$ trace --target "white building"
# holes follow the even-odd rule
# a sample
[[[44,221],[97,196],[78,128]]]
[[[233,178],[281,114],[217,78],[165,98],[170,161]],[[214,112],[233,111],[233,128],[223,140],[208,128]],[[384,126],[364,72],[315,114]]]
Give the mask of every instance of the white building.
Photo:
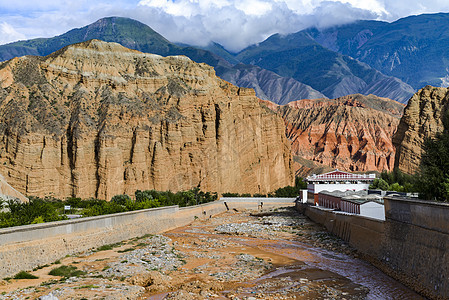
[[[314,204],[318,203],[318,194],[322,191],[343,191],[341,192],[350,191],[357,191],[368,190],[370,185],[376,178],[375,174],[356,174],[340,171],[337,169],[334,171],[323,174],[318,175],[314,174],[306,178],[308,191],[308,196],[309,202],[314,203]]]
[[[385,210],[382,197],[378,195],[368,195],[364,196],[354,195],[343,197],[342,196],[340,204],[341,211],[357,214],[363,216],[377,219],[385,221]]]

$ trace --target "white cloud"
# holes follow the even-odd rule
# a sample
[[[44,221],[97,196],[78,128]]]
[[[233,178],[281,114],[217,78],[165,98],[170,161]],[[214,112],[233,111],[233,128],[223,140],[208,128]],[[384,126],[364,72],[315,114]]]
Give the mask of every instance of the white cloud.
[[[5,22],[4,22],[0,24],[0,44],[4,44],[20,40],[26,39],[26,37],[24,34],[20,33],[14,29],[11,25]]]
[[[294,2],[275,0],[224,0],[218,5],[208,0],[180,0],[176,1],[166,0],[141,0],[139,4],[149,17],[142,15],[141,19],[167,38],[172,41],[203,46],[212,41],[222,44],[229,50],[236,52],[247,46],[261,41],[275,33],[285,34],[295,32],[311,26],[323,27],[346,23],[362,18],[377,18],[378,14],[369,10],[355,7],[350,3],[344,3],[336,1],[321,1],[311,0],[305,1],[304,5],[298,5],[298,1]],[[157,21],[170,19],[177,29],[170,28]],[[372,7],[377,7],[375,0],[370,0]],[[354,2],[359,0],[350,0]]]

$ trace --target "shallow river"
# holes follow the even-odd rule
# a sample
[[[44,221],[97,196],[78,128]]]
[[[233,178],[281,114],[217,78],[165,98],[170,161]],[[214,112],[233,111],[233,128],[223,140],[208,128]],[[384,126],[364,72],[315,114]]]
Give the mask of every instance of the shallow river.
[[[307,269],[316,273],[316,269],[326,271],[330,271],[329,276],[333,273],[337,274],[348,279],[354,283],[359,284],[370,289],[366,299],[389,299],[393,300],[400,299],[425,299],[405,286],[382,272],[368,263],[359,259],[353,258],[347,255],[319,248],[314,248],[309,245],[298,242],[286,242],[280,243],[274,240],[273,243],[265,243],[259,246],[266,251],[278,254],[304,262],[306,266],[297,271],[307,274]],[[247,240],[242,242],[251,246],[255,246],[258,242],[254,240]],[[281,271],[276,271],[275,276],[283,272],[291,274],[293,270],[288,268]],[[320,275],[326,276],[326,272]]]
[[[206,238],[214,240],[227,241],[241,246],[227,249],[229,253],[240,251],[267,259],[271,257],[276,261],[266,273],[254,279],[233,284],[225,284],[225,290],[217,293],[214,299],[247,299],[251,297],[259,299],[377,299],[405,300],[410,299],[426,299],[385,274],[367,262],[338,252],[312,246],[289,238],[285,239],[278,239],[276,235],[272,235],[250,236],[218,234],[214,231],[215,225],[204,223],[189,227],[179,228],[167,234],[171,239],[192,242],[197,239]],[[162,293],[152,296],[148,299],[163,299],[168,293]],[[289,231],[288,227],[285,232]]]

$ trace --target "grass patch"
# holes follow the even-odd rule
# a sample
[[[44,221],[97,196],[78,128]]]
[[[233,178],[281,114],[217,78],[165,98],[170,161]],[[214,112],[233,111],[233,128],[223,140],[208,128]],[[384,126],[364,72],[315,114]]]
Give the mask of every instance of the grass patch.
[[[33,271],[37,271],[37,270],[50,266],[48,264],[44,264],[46,265],[39,266],[33,269]]]
[[[69,277],[78,277],[85,274],[85,272],[77,269],[77,267],[73,266],[68,266],[62,265],[64,266],[61,266],[51,270],[49,273],[49,275],[57,276],[62,277],[68,278]]]
[[[135,250],[135,248],[128,248],[126,249],[117,251],[118,253],[122,253],[129,252]]]
[[[40,286],[46,287],[54,284],[58,283],[58,281],[53,279],[51,280],[49,280],[41,283]]]
[[[34,275],[24,271],[20,271],[20,272],[16,274],[13,278],[16,279],[35,279],[40,278]]]
[[[91,285],[85,285],[78,287],[73,288],[75,289],[89,289],[94,288],[98,288],[100,287],[95,285],[89,284]]]
[[[111,250],[116,247],[118,247],[122,245],[122,243],[117,243],[113,244],[109,244],[98,247],[95,251],[97,252],[100,251],[104,251]]]
[[[51,264],[61,264],[61,261],[60,260],[56,260],[56,261]]]

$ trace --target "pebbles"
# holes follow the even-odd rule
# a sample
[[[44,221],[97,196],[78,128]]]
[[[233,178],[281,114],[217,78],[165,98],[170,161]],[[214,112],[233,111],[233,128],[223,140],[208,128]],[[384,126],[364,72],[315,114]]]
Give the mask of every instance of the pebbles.
[[[120,256],[120,261],[109,264],[107,269],[102,272],[103,277],[117,277],[130,276],[147,271],[154,270],[162,271],[166,272],[175,270],[184,264],[183,255],[171,245],[172,240],[170,238],[160,235],[156,235],[149,238],[142,240],[140,244],[147,244],[142,248],[130,251]]]
[[[263,225],[255,223],[235,223],[231,224],[228,224],[220,225],[215,228],[215,231],[220,234],[240,235],[247,236],[257,236],[258,234],[259,233],[267,231],[268,227],[268,225]]]
[[[235,256],[237,262],[229,268],[220,272],[212,273],[208,275],[213,277],[217,280],[221,282],[240,281],[240,282],[253,279],[263,275],[271,266],[271,264],[267,263],[262,259],[258,258],[248,254],[243,253]]]

